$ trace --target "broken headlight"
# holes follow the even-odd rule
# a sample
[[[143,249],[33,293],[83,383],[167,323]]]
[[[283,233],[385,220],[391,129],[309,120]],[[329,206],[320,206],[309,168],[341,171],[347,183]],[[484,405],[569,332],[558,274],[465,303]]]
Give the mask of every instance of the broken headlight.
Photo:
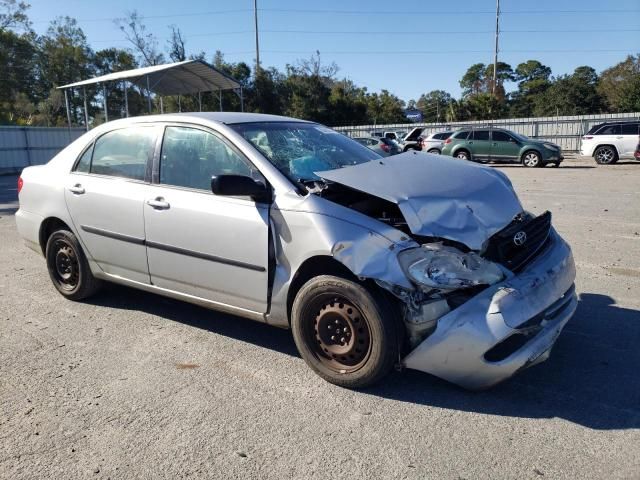
[[[486,260],[473,252],[465,253],[455,248],[438,243],[421,245],[422,247],[405,250],[399,253],[398,258],[405,272],[409,278],[418,284],[432,289],[451,290],[466,288],[481,285],[491,285],[503,279],[504,275],[502,269],[496,264]]]

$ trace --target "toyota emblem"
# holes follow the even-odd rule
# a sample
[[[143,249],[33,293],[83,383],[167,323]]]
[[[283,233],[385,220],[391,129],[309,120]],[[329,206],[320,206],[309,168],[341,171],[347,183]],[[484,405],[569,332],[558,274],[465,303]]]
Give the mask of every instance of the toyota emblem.
[[[524,245],[527,239],[527,233],[523,231],[519,231],[514,235],[513,240],[513,241],[516,246],[520,246]]]

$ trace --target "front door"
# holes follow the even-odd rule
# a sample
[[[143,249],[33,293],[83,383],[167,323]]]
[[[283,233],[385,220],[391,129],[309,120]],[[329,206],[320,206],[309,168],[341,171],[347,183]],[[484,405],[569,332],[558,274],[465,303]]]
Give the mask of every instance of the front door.
[[[143,206],[149,186],[147,168],[152,158],[158,129],[150,126],[135,126],[108,132],[97,139],[83,154],[69,176],[65,188],[65,200],[76,231],[86,251],[105,273],[144,283],[149,283],[144,227]]]
[[[491,149],[490,135],[489,130],[480,129],[478,130],[473,130],[469,136],[467,143],[471,148],[472,160],[488,161],[490,157]]]
[[[621,137],[620,143],[621,147],[620,155],[629,156],[633,156],[634,153],[639,141],[640,133],[640,123],[627,123],[621,125]]]
[[[515,161],[519,161],[520,144],[514,137],[503,131],[497,130],[492,130],[491,155],[491,160],[498,161],[507,161],[511,162]]]
[[[263,313],[267,311],[268,269],[269,205],[254,202],[251,198],[215,196],[210,190],[211,176],[223,174],[247,175],[261,180],[260,175],[246,158],[220,136],[210,131],[194,127],[166,126],[159,161],[154,170],[158,181],[151,186],[144,205],[144,212],[148,259],[151,281],[154,285],[223,304]]]

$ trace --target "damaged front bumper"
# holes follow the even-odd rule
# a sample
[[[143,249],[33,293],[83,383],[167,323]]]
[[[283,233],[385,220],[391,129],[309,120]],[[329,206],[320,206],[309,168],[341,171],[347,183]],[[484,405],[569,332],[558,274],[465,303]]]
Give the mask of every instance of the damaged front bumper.
[[[487,388],[508,378],[520,370],[546,360],[555,341],[563,328],[576,310],[577,300],[574,289],[575,267],[570,246],[552,229],[548,245],[524,270],[486,289],[462,305],[438,319],[436,330],[403,359],[404,366],[432,374],[469,389]]]

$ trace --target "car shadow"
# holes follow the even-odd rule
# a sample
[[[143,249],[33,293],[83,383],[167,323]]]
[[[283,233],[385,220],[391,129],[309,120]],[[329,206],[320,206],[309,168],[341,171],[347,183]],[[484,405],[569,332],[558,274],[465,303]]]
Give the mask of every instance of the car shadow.
[[[589,428],[601,430],[640,428],[640,349],[637,344],[640,337],[640,312],[616,306],[615,300],[606,295],[583,293],[580,297],[576,313],[559,338],[548,361],[521,372],[513,378],[493,388],[479,392],[469,392],[426,373],[409,370],[395,372],[373,387],[363,390],[362,394],[427,406],[493,415],[526,418],[561,418]],[[215,312],[179,301],[110,284],[103,292],[92,298],[91,303],[111,308],[141,311],[284,354],[299,357],[290,332],[239,317]]]

